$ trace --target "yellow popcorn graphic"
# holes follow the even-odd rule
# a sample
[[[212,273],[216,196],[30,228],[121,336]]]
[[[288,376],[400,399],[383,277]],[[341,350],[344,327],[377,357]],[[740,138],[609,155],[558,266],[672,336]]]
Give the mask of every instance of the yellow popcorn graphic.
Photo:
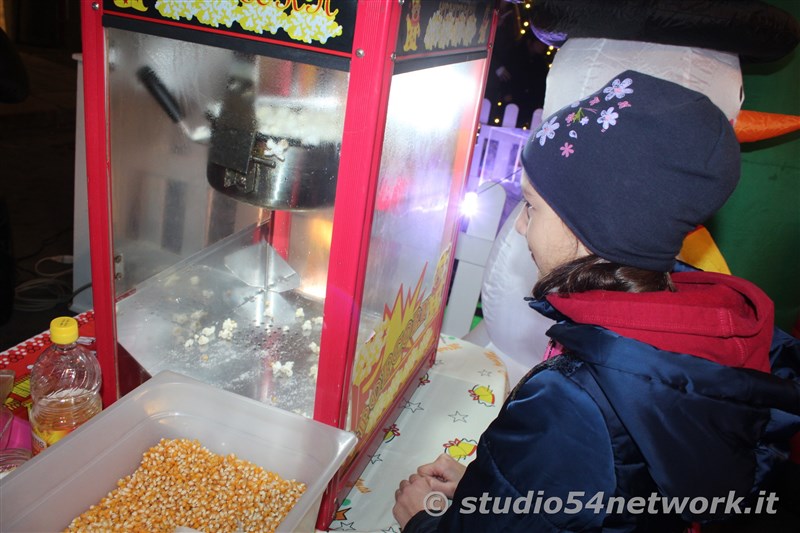
[[[264,4],[257,2],[245,3],[238,8],[237,16],[239,24],[243,29],[261,34],[266,31],[274,35],[280,28],[284,27],[288,19],[288,15],[285,14],[286,6],[279,8],[275,2],[271,2]]]
[[[292,39],[302,41],[310,44],[316,40],[325,45],[328,38],[338,36],[342,34],[342,27],[335,22],[335,16],[338,11],[331,13],[327,13],[327,10],[321,9],[320,5],[314,6],[310,4],[305,4],[298,9],[293,11],[286,24],[285,29]]]
[[[344,29],[335,21],[339,10],[330,10],[330,0],[318,0],[314,2],[300,4],[299,0],[185,0],[184,0],[158,0],[154,7],[163,17],[178,21],[195,19],[201,24],[216,28],[222,26],[230,28],[235,22],[243,29],[249,32],[261,34],[268,32],[274,35],[282,28],[291,39],[311,44],[315,42],[325,44],[329,38],[342,35]],[[114,0],[118,5],[128,3],[137,3],[141,4],[142,0]]]

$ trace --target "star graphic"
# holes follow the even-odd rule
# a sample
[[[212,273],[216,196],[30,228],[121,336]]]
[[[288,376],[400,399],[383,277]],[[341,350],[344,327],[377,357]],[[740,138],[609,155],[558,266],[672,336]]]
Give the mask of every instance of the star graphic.
[[[423,410],[425,409],[421,406],[421,402],[414,403],[409,401],[406,401],[404,408],[409,410],[413,413],[419,410]]]
[[[382,462],[382,459],[380,458],[380,454],[376,454],[370,457],[370,462],[371,464],[375,464],[377,462]]]
[[[482,369],[479,373],[480,375],[485,377],[490,376],[492,375],[492,371],[486,370],[487,369]]]
[[[354,526],[354,521],[350,522],[341,522],[337,528],[335,529],[338,531],[342,531],[349,530],[356,531],[355,527]]]
[[[449,417],[453,418],[453,422],[462,422],[466,423],[467,422],[466,418],[470,415],[466,414],[462,414],[458,411],[456,411],[456,412],[452,414],[448,414]]]
[[[383,529],[382,528],[381,533],[399,533],[399,530],[394,527],[395,526],[391,526],[387,529]]]

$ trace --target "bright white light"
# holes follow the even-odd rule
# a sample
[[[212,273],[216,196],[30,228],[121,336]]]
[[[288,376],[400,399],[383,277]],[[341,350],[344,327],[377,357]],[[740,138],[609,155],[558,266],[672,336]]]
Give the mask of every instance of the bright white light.
[[[393,115],[393,120],[413,126],[417,131],[446,131],[457,121],[464,111],[465,105],[476,91],[477,80],[467,77],[468,72],[447,66],[403,73],[393,76],[390,97],[390,109],[404,111]],[[432,97],[431,92],[434,87],[439,95],[446,95],[446,97]]]
[[[461,204],[461,214],[467,217],[471,217],[475,215],[478,211],[478,196],[476,192],[467,192],[464,197]]]

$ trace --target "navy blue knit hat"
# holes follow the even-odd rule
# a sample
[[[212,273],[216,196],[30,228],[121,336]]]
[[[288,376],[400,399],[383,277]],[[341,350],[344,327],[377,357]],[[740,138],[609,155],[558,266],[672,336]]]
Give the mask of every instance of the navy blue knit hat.
[[[735,188],[740,174],[740,149],[732,127],[722,112],[704,95],[671,82],[633,71],[627,71],[620,74],[595,93],[560,110],[544,120],[525,145],[521,158],[525,170],[535,189],[587,248],[602,258],[625,265],[656,271],[671,271],[685,235],[709,218],[723,205]]]

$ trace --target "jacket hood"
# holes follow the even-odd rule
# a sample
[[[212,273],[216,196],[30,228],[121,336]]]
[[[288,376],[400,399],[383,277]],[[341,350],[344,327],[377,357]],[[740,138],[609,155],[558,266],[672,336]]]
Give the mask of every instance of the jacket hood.
[[[723,274],[700,272],[682,272],[671,275],[677,292],[664,291],[643,293],[630,293],[614,291],[591,291],[564,296],[550,295],[546,299],[555,309],[575,323],[597,325],[619,334],[651,345],[661,350],[692,355],[732,367],[749,368],[766,372],[770,371],[769,350],[773,331],[774,305],[765,293],[753,284],[743,279]]]

